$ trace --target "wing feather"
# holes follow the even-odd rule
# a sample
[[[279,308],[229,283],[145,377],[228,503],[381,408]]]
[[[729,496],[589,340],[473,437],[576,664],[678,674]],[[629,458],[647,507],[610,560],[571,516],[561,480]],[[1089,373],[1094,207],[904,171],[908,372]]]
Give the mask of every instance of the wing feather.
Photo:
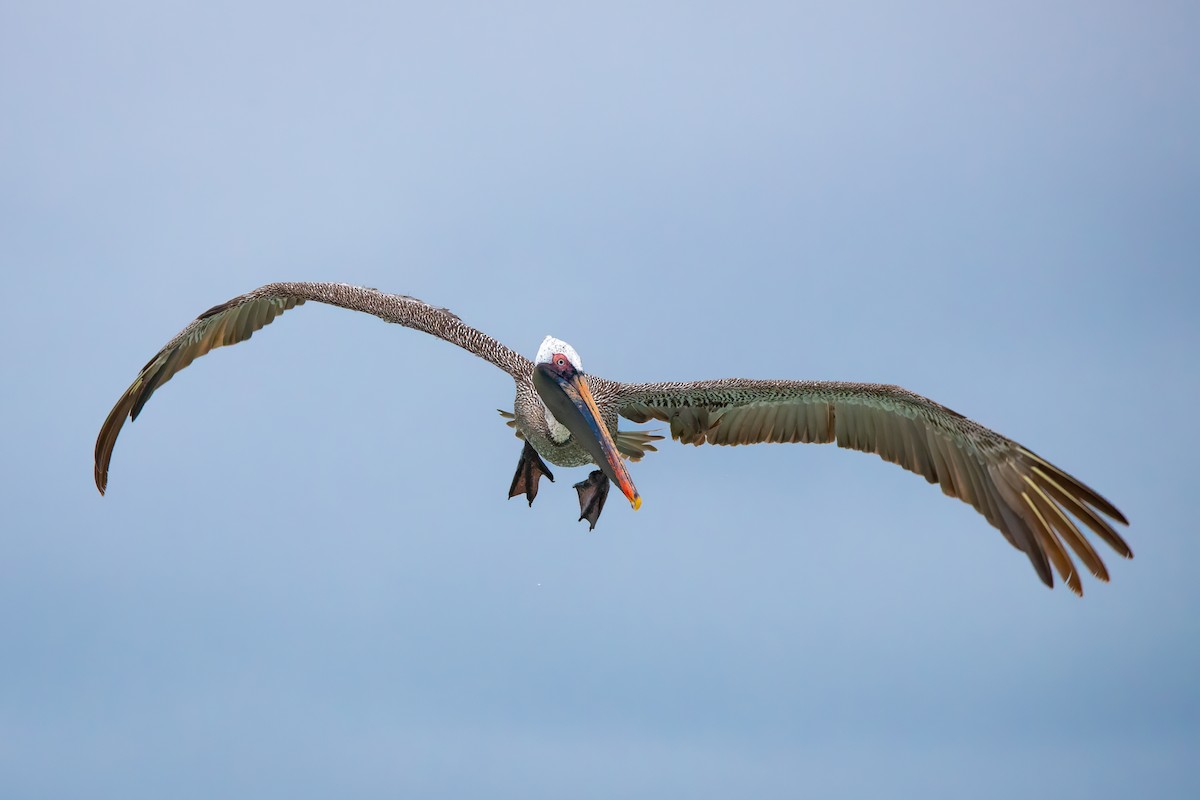
[[[1108,572],[1099,556],[1078,528],[1056,503],[1051,500],[1044,489],[1036,484],[1028,475],[1022,475],[1028,485],[1029,496],[1034,499],[1043,518],[1049,520],[1057,532],[1060,539],[1067,543],[1093,575],[1103,581],[1109,581]]]
[[[135,419],[154,392],[197,358],[217,348],[245,341],[281,314],[308,301],[320,302],[374,315],[386,321],[429,333],[476,354],[514,376],[527,375],[532,366],[531,362],[483,333],[461,322],[457,316],[445,309],[434,307],[408,296],[383,293],[377,290],[343,284],[294,282],[270,284],[211,308],[198,317],[165,345],[143,368],[134,381],[119,399],[101,427],[95,450],[95,477],[97,488],[104,494],[113,448],[126,418]]]
[[[896,386],[818,381],[760,381],[733,379],[690,383],[612,384],[620,415],[639,423],[654,419],[668,422],[672,436],[684,443],[732,445],[768,442],[836,443],[840,447],[873,453],[939,485],[944,493],[968,502],[1027,557],[1045,584],[1053,586],[1052,567],[1073,592],[1082,594],[1082,586],[1071,556],[1072,551],[1094,576],[1107,581],[1109,572],[1072,517],[1123,556],[1132,557],[1130,549],[1108,520],[1128,524],[1123,514],[1094,490],[1021,445],[927,398]]]

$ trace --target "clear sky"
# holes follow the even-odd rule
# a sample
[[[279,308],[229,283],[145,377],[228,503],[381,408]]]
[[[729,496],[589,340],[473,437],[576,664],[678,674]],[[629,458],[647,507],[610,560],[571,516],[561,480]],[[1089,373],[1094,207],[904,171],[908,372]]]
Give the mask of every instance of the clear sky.
[[[0,793],[10,798],[416,797],[1200,797],[1200,551],[1195,504],[1200,332],[1200,21],[1195,3],[1009,3],[568,4],[6,3],[0,10],[0,262],[4,275],[0,586]],[[107,498],[92,486],[92,446],[101,421],[144,361],[200,311],[273,279],[345,280],[438,303],[531,357],[546,333],[570,341],[592,373],[626,381],[756,376],[898,382],[1011,436],[1091,484],[1129,515],[1133,562],[1106,553],[1112,584],[1086,579],[1084,599],[1041,586],[1026,560],[974,511],[881,459],[827,446],[664,447],[631,470],[646,503],[636,514],[618,496],[589,535],[570,485],[587,471],[560,469],[532,507],[505,497],[521,448],[495,410],[512,407],[512,381],[489,365],[430,337],[335,309],[305,305],[241,345],[204,357],[159,392],[117,444]]]

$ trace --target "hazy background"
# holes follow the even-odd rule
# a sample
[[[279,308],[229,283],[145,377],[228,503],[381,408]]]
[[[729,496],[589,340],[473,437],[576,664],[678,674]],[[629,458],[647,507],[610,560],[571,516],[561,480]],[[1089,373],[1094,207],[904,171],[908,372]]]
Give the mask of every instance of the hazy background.
[[[1200,327],[1200,20],[1194,3],[499,4],[4,3],[0,8],[0,255],[4,275],[0,584],[0,792],[6,797],[1067,797],[1200,797],[1200,549],[1195,510]],[[561,469],[531,509],[505,497],[521,448],[495,410],[512,407],[512,381],[482,361],[416,332],[314,304],[289,314],[246,344],[205,357],[164,388],[120,439],[105,499],[92,486],[92,448],[101,420],[147,358],[201,310],[271,280],[346,280],[438,303],[529,356],[548,332],[572,342],[592,373],[623,380],[741,377],[836,378],[902,383],[1017,439],[1108,495],[1130,518],[1131,563],[1105,552],[1114,583],[1085,580],[1085,599],[1041,587],[1027,561],[973,510],[880,459],[830,447],[687,448],[671,443],[632,469],[646,505],[636,515],[617,497],[589,536],[570,485],[587,471]]]

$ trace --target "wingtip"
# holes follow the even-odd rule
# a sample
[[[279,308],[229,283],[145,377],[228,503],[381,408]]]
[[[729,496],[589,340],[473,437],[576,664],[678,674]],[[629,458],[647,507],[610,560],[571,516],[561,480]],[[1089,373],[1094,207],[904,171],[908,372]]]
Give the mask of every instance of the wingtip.
[[[1072,571],[1065,575],[1060,575],[1061,580],[1066,586],[1076,597],[1083,597],[1083,588],[1079,571]],[[1056,587],[1053,572],[1046,576],[1039,574],[1039,576],[1047,587],[1052,590]]]

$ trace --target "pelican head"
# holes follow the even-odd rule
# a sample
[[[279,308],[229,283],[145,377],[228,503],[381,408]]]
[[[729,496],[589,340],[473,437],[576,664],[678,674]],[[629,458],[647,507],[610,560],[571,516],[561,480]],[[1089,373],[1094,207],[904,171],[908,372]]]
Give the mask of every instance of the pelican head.
[[[605,475],[617,484],[635,510],[641,507],[641,498],[633,484],[623,460],[596,404],[584,374],[578,353],[569,344],[548,335],[539,348],[532,375],[534,387],[551,415],[569,431],[579,444],[585,448]]]
[[[577,371],[582,371],[582,363],[577,351],[569,344],[552,336],[546,336],[540,346],[535,360],[535,364],[549,364],[553,362],[555,356],[559,355],[566,359]]]

